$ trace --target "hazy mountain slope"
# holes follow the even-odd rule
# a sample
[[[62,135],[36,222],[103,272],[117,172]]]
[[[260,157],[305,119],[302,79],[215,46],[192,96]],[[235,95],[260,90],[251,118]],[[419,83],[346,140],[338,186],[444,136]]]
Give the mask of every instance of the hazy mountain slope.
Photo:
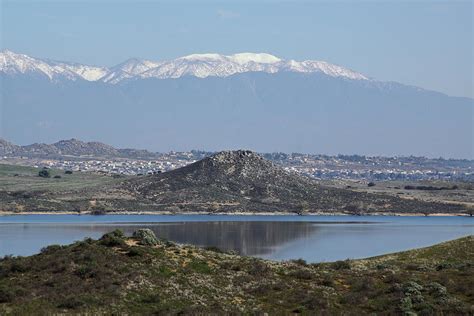
[[[116,85],[82,80],[57,83],[26,76],[2,76],[2,136],[16,143],[51,142],[63,138],[99,139],[119,147],[140,147],[161,151],[201,148],[211,150],[230,148],[251,148],[259,151],[312,152],[333,154],[348,153],[395,155],[420,155],[473,158],[473,99],[457,98],[395,83],[383,83],[365,80],[347,80],[320,74],[250,72],[226,77],[132,80]]]

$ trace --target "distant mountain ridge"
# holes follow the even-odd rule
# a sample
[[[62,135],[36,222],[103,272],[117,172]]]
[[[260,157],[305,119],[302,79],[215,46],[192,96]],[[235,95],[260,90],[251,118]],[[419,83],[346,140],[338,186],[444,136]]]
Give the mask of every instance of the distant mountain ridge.
[[[0,53],[0,72],[11,75],[18,74],[25,74],[45,76],[52,80],[59,80],[63,79],[75,81],[81,79],[89,81],[97,81],[115,84],[127,79],[135,79],[156,78],[160,79],[179,78],[185,76],[193,76],[201,78],[212,77],[226,77],[237,73],[254,72],[276,73],[281,72],[322,73],[330,76],[346,78],[356,80],[368,80],[366,76],[348,69],[322,61],[316,61],[308,60],[304,61],[284,60],[272,55],[264,53],[241,53],[228,56],[217,54],[194,54],[167,61],[153,61],[134,58],[128,60],[111,68],[78,64],[79,63],[61,62],[36,58],[3,49]]]
[[[50,79],[61,79],[74,80],[81,79],[89,81],[94,81],[99,79],[105,75],[107,71],[105,68],[101,67],[89,66],[75,63],[61,62],[49,60],[45,60],[34,58],[24,54],[18,54],[8,50],[4,50],[0,52],[0,72],[11,75],[20,74],[24,74],[45,76]]]
[[[75,139],[61,140],[52,144],[36,143],[24,146],[19,146],[0,138],[0,156],[16,156],[39,157],[81,156],[104,157],[110,157],[145,158],[156,157],[158,154],[144,150],[130,149],[117,149],[112,146],[99,142],[86,142]]]
[[[66,140],[60,140],[51,144],[37,143],[21,146],[0,138],[0,156],[14,157],[23,156],[27,157],[48,158],[64,156],[116,157],[131,158],[154,158],[166,154],[161,152],[152,152],[144,149],[124,148],[117,148],[105,143],[94,141],[86,142],[73,138]],[[287,159],[293,155],[303,155],[333,157],[344,160],[359,159],[366,156],[357,155],[341,155],[333,156],[322,154],[292,153],[272,152],[274,153],[260,153],[263,157],[269,161],[278,162]],[[216,153],[197,150],[192,150],[191,153],[197,153],[198,157],[209,156]],[[474,160],[458,159],[451,159],[451,161],[469,161],[474,162]],[[424,160],[431,159],[425,157],[410,156],[410,157]],[[440,157],[433,160],[446,160]],[[172,151],[171,153],[180,153]]]

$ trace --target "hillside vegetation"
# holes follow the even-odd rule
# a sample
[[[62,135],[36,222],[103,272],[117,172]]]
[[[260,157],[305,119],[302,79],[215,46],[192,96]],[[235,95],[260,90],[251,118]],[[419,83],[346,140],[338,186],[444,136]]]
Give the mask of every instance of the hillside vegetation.
[[[6,257],[0,260],[0,314],[33,314],[38,315],[55,314],[189,314],[214,312],[261,313],[344,314],[349,315],[374,314],[391,314],[430,315],[434,314],[469,315],[474,314],[474,235],[426,248],[366,259],[307,265],[302,259],[289,262],[275,262],[223,253],[217,249],[202,249],[155,239],[154,235],[145,229],[130,238],[126,238],[119,230],[106,234],[99,240],[86,239],[68,246],[50,246],[42,250],[40,254],[29,257]]]

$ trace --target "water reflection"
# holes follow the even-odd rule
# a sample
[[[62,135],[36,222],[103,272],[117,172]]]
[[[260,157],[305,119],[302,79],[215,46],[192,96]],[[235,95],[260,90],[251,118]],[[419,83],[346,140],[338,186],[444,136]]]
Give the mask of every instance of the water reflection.
[[[261,222],[189,222],[145,224],[136,223],[126,224],[82,224],[78,225],[66,224],[0,224],[0,255],[11,254],[30,254],[39,250],[42,246],[57,243],[65,244],[87,237],[98,238],[105,233],[118,228],[124,231],[126,235],[130,235],[139,228],[151,228],[158,237],[184,244],[191,244],[203,247],[213,246],[226,251],[231,250],[243,255],[262,255],[270,253],[280,246],[290,241],[306,238],[315,232],[317,227],[308,222]]]
[[[243,255],[260,255],[270,253],[279,246],[290,241],[306,238],[315,233],[317,227],[308,222],[199,222],[183,222],[151,226],[156,235],[163,238],[175,241],[179,243],[186,243],[201,246],[214,246],[224,250],[233,250]]]
[[[333,261],[342,259],[367,257],[429,245],[474,233],[474,218],[464,218],[378,218],[372,217],[349,222],[347,217],[333,217],[322,221],[315,217],[292,217],[282,218],[268,217],[264,220],[249,216],[246,221],[242,218],[238,221],[229,221],[230,217],[191,217],[192,221],[187,221],[185,216],[181,216],[178,222],[171,222],[172,217],[161,218],[159,223],[144,223],[142,218],[129,217],[132,222],[126,222],[127,217],[117,221],[117,217],[110,216],[98,219],[81,217],[79,221],[71,221],[72,217],[63,218],[63,222],[54,217],[55,222],[39,222],[36,216],[29,223],[23,218],[0,218],[0,257],[7,254],[22,255],[29,255],[39,252],[41,248],[51,244],[66,244],[89,237],[98,238],[105,233],[118,228],[129,234],[139,228],[151,228],[157,236],[180,243],[202,246],[214,246],[224,250],[233,250],[243,255],[257,256],[277,260],[284,260],[302,258],[310,262]]]

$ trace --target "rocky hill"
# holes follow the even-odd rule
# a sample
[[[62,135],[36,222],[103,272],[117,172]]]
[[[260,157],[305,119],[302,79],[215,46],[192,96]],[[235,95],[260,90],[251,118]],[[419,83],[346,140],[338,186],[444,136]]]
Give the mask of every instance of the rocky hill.
[[[7,141],[1,138],[0,139],[0,154],[1,156],[10,155],[14,153],[18,150],[19,146],[18,146]]]
[[[0,155],[11,156],[42,157],[82,156],[105,157],[124,157],[129,158],[152,157],[156,156],[157,154],[144,150],[128,149],[118,149],[106,144],[99,142],[86,142],[72,138],[74,139],[62,140],[52,144],[36,143],[30,145],[22,146],[15,145],[3,139],[0,139]]]
[[[442,213],[459,211],[460,207],[456,205],[442,205],[438,203],[429,203],[380,194],[372,194],[322,186],[315,181],[303,176],[288,172],[257,154],[250,151],[239,150],[221,152],[184,167],[169,172],[136,178],[122,182],[121,189],[134,196],[137,200],[155,204],[160,209],[176,212],[184,211],[229,212],[292,212],[296,213],[317,212],[345,212],[355,214],[379,212],[415,212]]]
[[[0,165],[0,212],[73,212],[77,213],[136,212],[162,212],[179,214],[188,212],[215,213],[271,213],[280,212],[300,214],[311,213],[341,213],[361,215],[366,214],[421,213],[425,215],[439,213],[463,214],[473,212],[464,204],[449,202],[441,202],[409,196],[402,197],[398,195],[372,191],[368,192],[351,188],[329,187],[304,176],[288,172],[253,152],[240,150],[220,152],[189,165],[168,172],[138,176],[127,176],[88,172],[76,172],[67,175],[61,170],[50,169],[51,178],[38,177],[39,168]]]

